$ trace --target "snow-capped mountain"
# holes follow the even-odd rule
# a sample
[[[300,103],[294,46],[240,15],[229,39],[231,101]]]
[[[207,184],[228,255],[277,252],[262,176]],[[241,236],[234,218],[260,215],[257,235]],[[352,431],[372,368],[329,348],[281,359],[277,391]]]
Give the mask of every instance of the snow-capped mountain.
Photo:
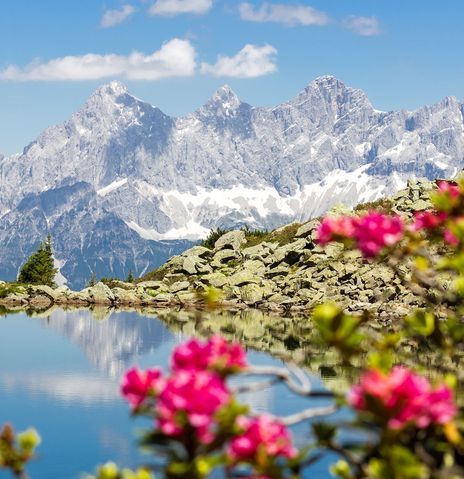
[[[215,226],[230,227],[246,224],[252,227],[269,228],[321,214],[337,203],[353,204],[373,199],[401,188],[409,177],[452,176],[464,166],[464,105],[452,97],[416,111],[382,112],[375,110],[363,92],[347,86],[334,77],[326,76],[313,81],[291,101],[272,108],[253,107],[241,101],[228,86],[221,87],[203,107],[185,117],[174,118],[131,95],[121,83],[113,82],[98,89],[81,109],[64,124],[47,129],[19,155],[0,157],[0,276],[12,278],[25,257],[49,231],[53,235],[58,259],[65,262],[61,272],[75,284],[81,285],[93,269],[98,274],[126,274],[130,267],[138,274],[164,260],[168,255],[186,247],[187,243],[177,240],[194,240],[206,235]]]

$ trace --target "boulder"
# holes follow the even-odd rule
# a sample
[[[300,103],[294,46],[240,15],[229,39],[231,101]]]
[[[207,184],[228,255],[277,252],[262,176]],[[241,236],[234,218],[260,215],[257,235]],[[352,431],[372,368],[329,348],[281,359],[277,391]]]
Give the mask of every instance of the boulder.
[[[207,274],[201,277],[201,281],[208,285],[212,286],[216,288],[220,288],[226,284],[227,282],[227,277],[223,274],[219,272],[208,274]]]
[[[169,292],[173,294],[176,293],[180,291],[186,290],[190,287],[190,283],[187,281],[180,281],[172,284],[169,288]]]
[[[146,281],[138,283],[137,282],[137,287],[140,287],[144,289],[153,289],[155,290],[164,288],[167,286],[161,281]]]
[[[80,292],[87,295],[91,303],[98,304],[104,304],[111,303],[116,299],[112,291],[108,286],[101,282],[98,283],[91,287],[85,289]]]
[[[117,303],[126,304],[136,304],[140,302],[140,298],[136,295],[136,290],[128,290],[123,288],[117,287],[112,289],[113,295],[114,293],[115,300]]]
[[[247,270],[241,270],[230,276],[227,281],[230,286],[242,286],[246,284],[253,283],[260,283],[260,277],[256,275],[252,272]]]
[[[205,247],[201,246],[195,246],[183,252],[181,256],[186,257],[198,257],[203,259],[208,257],[212,254],[211,250]]]
[[[219,251],[225,249],[240,250],[241,246],[246,243],[246,239],[245,232],[240,230],[235,231],[231,231],[223,235],[216,241],[214,250]]]
[[[240,296],[242,301],[249,305],[254,305],[259,302],[262,301],[264,296],[262,288],[256,284],[246,284],[240,288]]]

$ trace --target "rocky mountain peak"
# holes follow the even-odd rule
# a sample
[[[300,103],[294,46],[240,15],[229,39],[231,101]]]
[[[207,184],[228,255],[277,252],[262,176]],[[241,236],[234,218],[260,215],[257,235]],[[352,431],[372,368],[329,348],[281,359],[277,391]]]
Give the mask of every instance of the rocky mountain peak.
[[[238,109],[242,103],[234,91],[230,87],[229,85],[224,85],[219,88],[216,91],[204,106],[200,109],[203,114],[207,112],[222,116],[228,116]]]
[[[105,96],[116,98],[123,95],[128,94],[128,90],[126,86],[122,83],[116,80],[114,80],[100,87],[95,93],[96,95]]]

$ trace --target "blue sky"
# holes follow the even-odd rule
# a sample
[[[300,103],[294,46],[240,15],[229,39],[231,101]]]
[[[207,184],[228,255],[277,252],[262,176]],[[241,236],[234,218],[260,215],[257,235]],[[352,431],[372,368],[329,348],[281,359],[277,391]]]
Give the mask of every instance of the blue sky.
[[[126,83],[133,94],[159,107],[168,114],[183,115],[202,105],[221,84],[228,83],[243,100],[254,105],[272,105],[290,99],[317,76],[331,74],[366,92],[376,108],[386,110],[402,108],[411,109],[435,102],[448,95],[464,98],[464,63],[462,59],[464,2],[457,0],[272,0],[67,0],[2,0],[0,22],[0,153],[9,154],[20,151],[45,128],[68,118],[98,86],[116,78]]]

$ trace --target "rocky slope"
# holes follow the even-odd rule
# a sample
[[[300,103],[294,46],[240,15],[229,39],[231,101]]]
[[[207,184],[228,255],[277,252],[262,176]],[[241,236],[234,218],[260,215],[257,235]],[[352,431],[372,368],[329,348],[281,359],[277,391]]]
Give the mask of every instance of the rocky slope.
[[[148,274],[140,283],[134,284],[115,282],[109,286],[101,283],[76,293],[65,288],[54,290],[44,287],[19,288],[15,291],[4,292],[2,303],[23,305],[76,304],[89,305],[93,304],[147,306],[159,307],[164,306],[203,307],[205,303],[213,297],[217,301],[216,306],[232,309],[240,309],[251,307],[280,312],[291,313],[309,312],[315,305],[328,300],[333,301],[350,310],[370,310],[378,313],[379,318],[389,319],[394,315],[402,316],[412,308],[420,304],[421,300],[409,292],[402,284],[400,279],[385,265],[365,261],[357,251],[345,251],[343,245],[334,243],[321,247],[315,243],[315,234],[319,221],[315,219],[303,224],[293,224],[276,230],[261,238],[254,238],[243,231],[231,231],[220,237],[212,249],[201,246],[196,246],[171,259],[160,268]],[[429,195],[434,185],[428,182],[410,181],[408,187],[382,203],[391,210],[407,217],[414,212],[430,208]]]
[[[181,239],[198,239],[217,226],[232,228],[246,224],[255,228],[273,228],[292,221],[303,221],[321,214],[340,201],[350,205],[374,199],[400,189],[408,178],[421,177],[453,176],[464,165],[464,137],[463,104],[453,98],[446,98],[435,105],[414,111],[380,112],[374,109],[365,94],[332,77],[321,77],[312,82],[292,100],[272,108],[257,108],[242,102],[228,86],[221,87],[204,106],[184,118],[173,118],[130,94],[122,84],[113,82],[97,90],[83,107],[64,124],[47,129],[19,155],[0,158],[0,277],[13,280],[20,264],[46,234],[51,233],[56,241],[56,255],[71,286],[81,288],[93,269],[99,276],[126,276],[131,267],[137,276],[161,263],[170,255],[188,247]],[[176,243],[160,243],[169,239]]]

